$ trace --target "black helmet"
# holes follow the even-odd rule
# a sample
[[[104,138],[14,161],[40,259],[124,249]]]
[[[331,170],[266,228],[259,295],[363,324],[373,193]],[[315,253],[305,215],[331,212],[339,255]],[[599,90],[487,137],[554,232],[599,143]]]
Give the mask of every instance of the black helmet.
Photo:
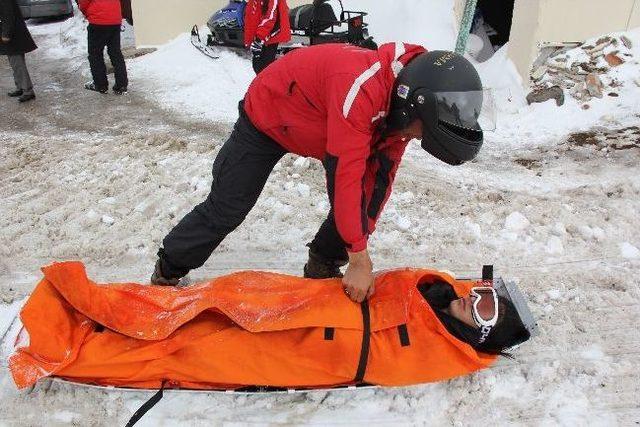
[[[499,296],[499,319],[497,324],[492,328],[485,341],[475,346],[476,349],[483,352],[497,354],[502,352],[506,349],[516,346],[526,341],[531,337],[531,333],[526,328],[517,310],[511,301],[504,297]]]
[[[394,86],[391,103],[391,110],[387,119],[387,129],[391,131],[405,129],[414,119],[420,119],[423,126],[422,148],[440,160],[452,165],[458,165],[475,158],[483,142],[483,132],[478,122],[483,100],[482,84],[479,75],[473,65],[461,55],[448,51],[432,51],[421,54],[409,62],[399,73]]]

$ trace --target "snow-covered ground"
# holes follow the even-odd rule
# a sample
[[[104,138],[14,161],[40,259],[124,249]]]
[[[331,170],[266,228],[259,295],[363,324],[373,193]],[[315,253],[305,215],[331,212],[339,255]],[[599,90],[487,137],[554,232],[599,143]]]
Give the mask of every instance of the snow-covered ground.
[[[475,423],[507,423],[529,425],[631,425],[639,423],[640,363],[640,233],[638,217],[640,210],[640,87],[634,82],[640,74],[640,30],[629,32],[633,57],[606,75],[619,81],[618,96],[591,100],[587,109],[570,97],[560,108],[552,101],[528,106],[504,50],[479,67],[485,83],[496,91],[499,113],[497,131],[489,133],[478,160],[454,169],[438,162],[412,144],[400,169],[393,195],[370,243],[376,268],[419,266],[447,269],[460,276],[477,274],[482,263],[494,263],[499,274],[515,279],[530,298],[542,335],[517,351],[515,360],[501,360],[495,368],[448,382],[407,388],[272,396],[237,396],[169,393],[139,425],[347,424],[460,425]],[[0,100],[3,121],[0,137],[0,335],[6,335],[1,348],[4,362],[19,328],[12,318],[39,278],[38,266],[57,260],[82,259],[93,279],[100,281],[147,281],[160,240],[174,223],[208,193],[211,163],[237,115],[236,106],[253,76],[248,59],[223,51],[219,60],[208,60],[194,49],[183,34],[154,53],[128,62],[132,91],[127,97],[101,96],[78,89],[87,75],[84,23],[78,19],[30,27],[41,49],[28,56],[39,99],[25,108],[5,99]],[[311,239],[328,208],[320,163],[287,155],[275,169],[257,205],[244,224],[225,241],[204,267],[192,273],[195,280],[239,269],[267,269],[299,274],[306,255],[304,244]],[[32,390],[17,392],[5,368],[0,373],[0,425],[121,425],[149,395],[84,389],[44,381]],[[368,9],[372,33],[378,42],[400,39],[436,48],[453,47],[455,34],[450,0],[355,1],[348,7]],[[9,88],[10,75],[1,73],[0,84]]]

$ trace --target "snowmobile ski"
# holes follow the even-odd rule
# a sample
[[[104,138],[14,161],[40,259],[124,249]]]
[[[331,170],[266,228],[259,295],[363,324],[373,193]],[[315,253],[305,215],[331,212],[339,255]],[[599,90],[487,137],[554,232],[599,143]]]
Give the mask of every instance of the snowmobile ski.
[[[219,55],[206,43],[202,42],[197,25],[194,25],[191,31],[191,44],[202,53],[206,56],[212,59],[219,59]]]

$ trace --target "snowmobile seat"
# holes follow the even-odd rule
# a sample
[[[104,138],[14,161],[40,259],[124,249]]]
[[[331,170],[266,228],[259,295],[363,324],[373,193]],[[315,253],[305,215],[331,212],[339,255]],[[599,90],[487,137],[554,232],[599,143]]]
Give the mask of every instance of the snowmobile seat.
[[[299,6],[291,9],[289,13],[291,30],[305,31],[309,35],[317,35],[338,23],[336,16],[332,7],[327,0],[322,0],[310,4]]]

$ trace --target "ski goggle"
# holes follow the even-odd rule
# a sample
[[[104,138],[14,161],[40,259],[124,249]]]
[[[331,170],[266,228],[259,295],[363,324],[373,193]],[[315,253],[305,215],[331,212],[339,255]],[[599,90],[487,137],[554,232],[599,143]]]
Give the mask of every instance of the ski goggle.
[[[481,330],[481,335],[479,343],[481,343],[485,341],[492,328],[496,325],[498,318],[498,297],[496,292],[492,287],[484,286],[477,287],[472,287],[470,294],[473,299],[471,312],[474,320]]]

